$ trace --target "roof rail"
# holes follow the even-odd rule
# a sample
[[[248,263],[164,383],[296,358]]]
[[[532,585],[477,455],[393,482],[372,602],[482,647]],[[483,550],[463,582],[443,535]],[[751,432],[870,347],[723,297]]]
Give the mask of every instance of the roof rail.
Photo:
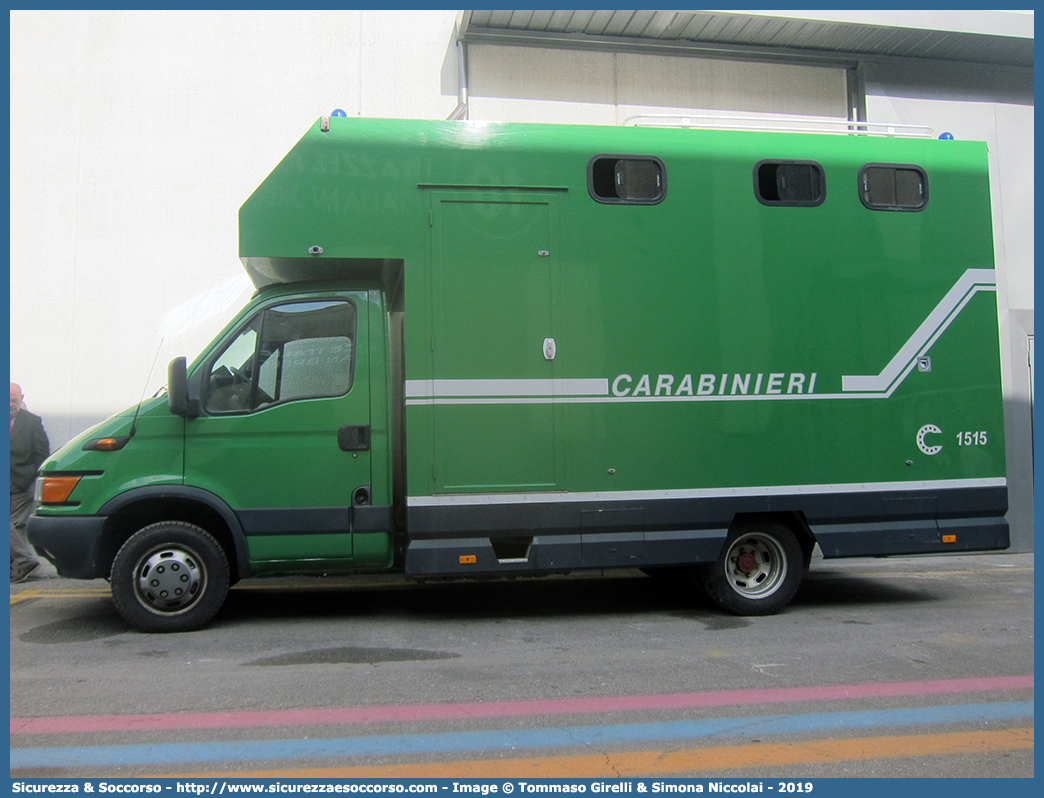
[[[824,119],[820,118],[789,116],[758,117],[702,114],[662,115],[658,114],[639,114],[626,118],[622,124],[636,126],[735,130],[816,133],[916,138],[933,138],[933,130],[930,126]]]

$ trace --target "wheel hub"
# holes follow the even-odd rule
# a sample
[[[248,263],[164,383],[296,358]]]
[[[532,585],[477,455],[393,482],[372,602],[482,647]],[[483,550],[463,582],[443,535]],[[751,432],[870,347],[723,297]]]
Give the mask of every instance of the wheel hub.
[[[737,568],[743,573],[749,577],[758,567],[758,561],[755,555],[749,551],[743,551],[737,559]]]
[[[776,592],[783,582],[787,572],[786,559],[778,542],[771,535],[755,532],[744,535],[735,541],[728,554],[725,565],[728,579],[733,590],[742,596],[751,599],[762,599]]]
[[[205,576],[199,560],[192,552],[175,548],[165,548],[151,554],[142,560],[138,568],[137,585],[138,597],[144,605],[156,611],[169,612],[181,610],[191,604],[199,595]]]

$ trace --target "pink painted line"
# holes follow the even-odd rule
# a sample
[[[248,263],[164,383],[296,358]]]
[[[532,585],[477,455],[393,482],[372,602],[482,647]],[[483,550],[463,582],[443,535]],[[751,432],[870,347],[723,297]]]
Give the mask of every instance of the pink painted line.
[[[224,728],[309,726],[502,717],[581,714],[680,709],[737,705],[758,705],[794,702],[827,701],[1033,689],[1033,675],[1017,676],[802,687],[745,689],[683,693],[514,701],[389,705],[366,707],[320,708],[226,712],[119,715],[63,716],[11,719],[11,735]]]

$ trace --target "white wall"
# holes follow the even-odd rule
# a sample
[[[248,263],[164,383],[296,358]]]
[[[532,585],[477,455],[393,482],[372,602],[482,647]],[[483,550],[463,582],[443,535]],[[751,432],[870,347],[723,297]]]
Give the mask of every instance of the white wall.
[[[747,62],[623,53],[618,54],[537,48],[475,45],[468,47],[469,101],[472,119],[618,125],[634,114],[682,114],[699,112],[768,115],[801,115],[843,120],[847,118],[846,73],[837,67],[790,66],[784,69],[772,65]]]
[[[55,447],[92,422],[132,404],[165,384],[167,362],[176,355],[195,356],[249,296],[251,289],[238,259],[237,213],[240,205],[316,119],[339,107],[350,115],[445,118],[456,105],[456,93],[442,94],[441,73],[455,19],[455,11],[69,11],[12,11],[11,16],[11,379],[22,384],[29,408],[42,415]]]

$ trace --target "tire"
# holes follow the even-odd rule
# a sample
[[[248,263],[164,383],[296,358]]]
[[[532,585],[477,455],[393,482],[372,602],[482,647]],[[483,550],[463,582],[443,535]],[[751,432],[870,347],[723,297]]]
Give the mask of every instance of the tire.
[[[113,562],[110,579],[114,603],[121,616],[132,626],[144,632],[182,632],[197,629],[212,619],[224,602],[229,586],[229,567],[224,551],[215,538],[199,527],[183,522],[170,521],[152,524],[133,534],[119,550]]]
[[[786,527],[775,523],[745,525],[731,531],[715,564],[698,567],[694,575],[699,587],[715,604],[732,614],[750,616],[773,614],[783,609],[796,593],[804,574],[804,554],[794,533]]]

